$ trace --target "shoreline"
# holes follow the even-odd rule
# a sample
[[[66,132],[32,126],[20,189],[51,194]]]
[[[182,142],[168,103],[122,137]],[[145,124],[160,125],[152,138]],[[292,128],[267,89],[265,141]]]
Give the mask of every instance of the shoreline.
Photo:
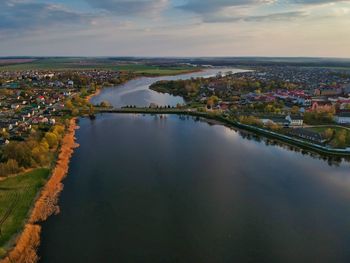
[[[101,93],[104,88],[109,87],[117,87],[123,85],[128,82],[134,80],[136,80],[142,78],[155,78],[164,77],[162,76],[164,75],[149,75],[145,74],[147,75],[142,75],[134,77],[122,83],[116,85],[108,86],[103,86],[100,88],[96,89],[95,93],[90,94],[85,98],[89,103],[93,97],[97,96]],[[206,69],[203,68],[199,68],[201,69],[195,69],[193,70],[180,73],[169,74],[165,75],[164,76],[173,76],[184,75],[202,72]]]
[[[40,245],[41,223],[45,221],[52,215],[58,214],[60,211],[58,204],[60,194],[64,187],[62,182],[67,175],[69,168],[70,159],[75,150],[78,146],[75,141],[75,132],[78,127],[76,122],[77,118],[72,118],[63,138],[61,142],[61,146],[58,152],[58,157],[52,168],[50,176],[42,189],[38,192],[38,196],[34,202],[23,227],[15,238],[15,245],[8,250],[4,259],[0,259],[0,263],[25,262],[36,262],[40,259],[36,252]],[[307,151],[338,157],[350,156],[350,152],[327,148],[320,145],[316,145],[267,130],[248,125],[245,125],[235,121],[231,121],[221,116],[216,116],[200,112],[185,110],[152,110],[146,109],[117,109],[101,110],[95,113],[140,114],[168,114],[185,115],[203,118],[211,123],[237,129],[266,137],[274,139],[286,145],[291,145]],[[86,101],[91,103],[91,99],[100,94],[105,87],[102,87],[95,90],[95,92],[85,97]],[[205,71],[201,69],[193,72],[174,74],[176,75],[182,75]],[[127,81],[127,82],[132,80],[150,76],[138,76]],[[156,78],[162,76],[153,76],[149,78]],[[123,83],[112,87],[119,87]]]
[[[72,118],[65,135],[62,140],[57,160],[53,169],[50,177],[40,192],[38,197],[35,201],[32,208],[29,213],[29,217],[25,224],[23,229],[18,236],[14,246],[9,250],[4,258],[0,260],[0,263],[10,263],[14,262],[19,263],[36,262],[40,259],[37,254],[37,250],[40,244],[41,222],[45,221],[49,216],[60,213],[58,204],[59,196],[63,188],[62,180],[67,176],[70,160],[75,148],[79,146],[75,140],[75,132],[78,127],[76,120],[76,118]]]
[[[301,149],[320,154],[335,157],[350,157],[350,151],[347,149],[334,149],[319,145],[299,139],[291,137],[271,131],[248,125],[242,124],[241,123],[228,120],[221,116],[212,116],[208,114],[204,113],[184,110],[170,109],[159,110],[155,109],[135,109],[118,109],[100,110],[99,114],[100,113],[132,114],[160,114],[187,115],[197,117],[201,117],[213,121],[213,120],[227,127],[232,128],[236,128],[269,138],[275,139],[287,145],[290,145],[298,147]]]
[[[95,89],[97,90],[93,93],[87,96],[86,99],[89,103],[90,101],[93,97],[97,96],[101,93],[103,88],[98,88],[100,89]]]

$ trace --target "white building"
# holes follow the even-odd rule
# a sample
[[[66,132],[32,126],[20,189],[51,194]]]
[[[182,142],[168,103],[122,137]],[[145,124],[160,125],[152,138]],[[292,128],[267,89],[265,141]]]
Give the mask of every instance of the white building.
[[[350,124],[350,113],[341,113],[336,116],[335,117],[335,122],[339,124]]]
[[[69,87],[73,87],[74,85],[74,81],[70,80],[67,82],[67,83]]]
[[[299,116],[293,116],[289,115],[286,117],[287,118],[285,119],[289,121],[291,126],[303,126],[303,117]]]

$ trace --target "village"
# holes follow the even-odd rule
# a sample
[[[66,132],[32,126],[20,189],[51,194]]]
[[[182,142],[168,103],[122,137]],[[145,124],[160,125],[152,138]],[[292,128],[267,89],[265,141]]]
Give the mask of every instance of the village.
[[[330,69],[272,66],[239,73],[221,72],[215,77],[204,79],[172,81],[164,81],[153,84],[150,89],[182,96],[186,99],[187,107],[201,111],[218,113],[246,124],[263,127],[283,134],[334,148],[345,148],[350,147],[350,72]]]
[[[346,126],[350,125],[350,76],[348,72],[330,69],[318,68],[305,68],[286,66],[270,66],[233,74],[229,72],[220,72],[217,76],[206,79],[201,78],[197,79],[173,81],[164,81],[153,84],[150,89],[184,97],[187,103],[184,107],[207,112],[218,112],[244,123],[266,128],[323,145],[327,144],[342,148],[350,146],[350,132]],[[57,118],[61,118],[73,107],[65,103],[71,104],[72,98],[82,97],[95,92],[97,88],[110,85],[117,85],[134,77],[133,75],[107,70],[51,71],[47,70],[27,71],[0,71],[0,145],[7,144],[12,140],[23,141],[29,136],[33,125],[48,127],[55,125]],[[344,125],[344,129],[336,128]]]
[[[50,71],[46,70],[40,71],[27,71],[4,71],[0,72],[0,145],[8,144],[11,140],[18,141],[23,141],[29,136],[34,125],[49,128],[55,124],[58,118],[62,118],[67,112],[67,107],[66,102],[79,95],[86,96],[88,92],[94,92],[99,86],[116,85],[124,81],[118,72],[112,71],[90,70],[92,71]]]

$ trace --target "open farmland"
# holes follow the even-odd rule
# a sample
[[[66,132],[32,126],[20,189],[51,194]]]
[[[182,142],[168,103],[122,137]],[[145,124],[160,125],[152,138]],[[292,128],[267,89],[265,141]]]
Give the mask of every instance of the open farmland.
[[[54,70],[58,71],[71,70],[106,70],[125,71],[143,75],[172,75],[181,74],[194,71],[196,68],[189,66],[180,66],[176,64],[150,65],[146,63],[137,63],[128,61],[128,62],[105,58],[40,58],[38,59],[21,59],[23,60],[15,59],[0,59],[0,71],[12,71],[35,70]]]

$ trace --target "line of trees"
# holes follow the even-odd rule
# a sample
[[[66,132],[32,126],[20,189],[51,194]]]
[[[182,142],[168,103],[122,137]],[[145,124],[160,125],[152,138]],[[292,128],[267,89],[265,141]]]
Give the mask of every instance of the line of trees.
[[[343,148],[350,145],[350,133],[348,132],[344,129],[338,130],[330,128],[327,128],[322,134],[322,136],[328,140],[331,144],[332,145],[336,147]]]
[[[25,141],[13,141],[4,146],[0,154],[1,161],[0,166],[0,177],[5,177],[9,175],[18,173],[26,169],[47,166],[52,159],[61,139],[64,134],[65,126],[61,124],[57,124],[47,132],[37,131],[33,130],[29,138]]]
[[[253,116],[240,116],[239,118],[239,122],[243,124],[250,125],[258,126],[259,127],[263,127],[263,124],[261,120]]]

